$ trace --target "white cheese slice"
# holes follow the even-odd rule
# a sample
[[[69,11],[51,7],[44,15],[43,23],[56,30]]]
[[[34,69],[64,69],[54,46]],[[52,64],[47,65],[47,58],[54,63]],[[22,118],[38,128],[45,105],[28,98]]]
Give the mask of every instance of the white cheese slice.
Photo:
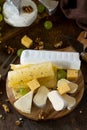
[[[73,108],[74,108],[74,107],[76,104],[76,99],[75,98],[68,95],[69,94],[66,94],[62,95],[63,99],[67,102],[67,109],[70,110]]]
[[[48,93],[48,97],[50,101],[51,102],[54,109],[54,110],[59,111],[64,109],[65,107],[66,109],[66,103],[64,99],[62,97],[58,92],[57,90],[54,90]]]
[[[20,98],[16,101],[14,102],[14,106],[19,110],[22,112],[29,113],[31,113],[32,101],[33,95],[33,91],[30,91],[30,92]]]
[[[49,91],[45,86],[41,86],[38,90],[36,94],[33,99],[33,103],[34,102],[36,106],[40,107],[40,108],[45,106],[46,104],[47,99],[47,95]]]
[[[49,62],[49,61],[53,63],[54,63],[60,67],[67,69],[75,69],[79,70],[80,68],[81,61],[80,61],[79,57],[79,53],[75,52],[66,52],[52,51],[48,51],[42,50],[44,51],[40,50],[30,50],[28,49],[23,51],[21,56],[20,59],[20,63],[23,64],[32,64],[44,62]]]

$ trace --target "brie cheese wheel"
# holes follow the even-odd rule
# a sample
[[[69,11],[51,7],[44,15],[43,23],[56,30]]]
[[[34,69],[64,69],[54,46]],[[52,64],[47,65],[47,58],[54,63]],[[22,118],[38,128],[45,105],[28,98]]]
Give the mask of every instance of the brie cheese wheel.
[[[14,26],[15,27],[25,27],[30,25],[36,20],[37,16],[37,7],[35,3],[36,2],[34,2],[31,0],[21,0],[20,7],[19,9],[15,6],[13,2],[8,0],[9,1],[6,1],[3,5],[3,14],[5,22],[9,24],[10,25]],[[30,5],[33,9],[33,10],[31,13],[27,13],[23,12],[22,8],[23,6],[27,6]],[[17,2],[16,0],[14,1]]]
[[[20,98],[16,101],[14,103],[15,108],[16,108],[22,112],[27,113],[31,113],[32,101],[33,95],[33,91],[30,91],[30,92]]]
[[[66,102],[58,92],[57,90],[54,90],[48,93],[48,97],[50,101],[51,102],[54,109],[54,110],[59,111],[64,109],[65,107],[66,109]]]

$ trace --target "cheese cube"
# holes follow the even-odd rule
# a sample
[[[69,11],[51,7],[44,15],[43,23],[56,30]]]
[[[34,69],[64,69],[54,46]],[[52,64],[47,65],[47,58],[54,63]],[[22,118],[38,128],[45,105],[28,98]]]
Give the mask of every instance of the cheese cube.
[[[32,91],[33,91],[40,87],[40,85],[37,79],[32,79],[34,80],[29,81],[27,84]]]
[[[68,69],[67,72],[67,79],[70,80],[76,80],[78,77],[78,70],[70,69]]]
[[[57,85],[57,89],[60,95],[61,93],[61,95],[67,93],[71,90],[69,85],[66,81],[65,79],[62,79],[58,81]]]
[[[31,46],[33,42],[32,39],[31,39],[27,36],[25,35],[21,40],[21,44],[25,46],[26,48],[30,48],[30,46]]]

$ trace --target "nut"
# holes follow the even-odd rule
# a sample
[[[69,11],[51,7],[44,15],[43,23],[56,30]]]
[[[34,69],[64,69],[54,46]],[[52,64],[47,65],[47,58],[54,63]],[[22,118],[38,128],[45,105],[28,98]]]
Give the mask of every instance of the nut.
[[[63,45],[63,41],[61,41],[59,42],[54,44],[54,47],[57,48],[62,46]]]
[[[2,104],[2,106],[5,112],[10,112],[10,111],[9,107],[5,104]]]
[[[21,121],[19,120],[18,120],[15,122],[16,126],[20,126],[21,125]]]

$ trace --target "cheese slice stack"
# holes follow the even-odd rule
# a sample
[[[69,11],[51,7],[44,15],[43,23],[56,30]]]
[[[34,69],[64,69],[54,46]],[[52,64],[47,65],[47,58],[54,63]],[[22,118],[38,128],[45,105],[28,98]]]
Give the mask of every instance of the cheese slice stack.
[[[25,83],[29,82],[30,80],[35,79],[41,78],[50,77],[55,75],[55,72],[54,72],[52,63],[48,62],[50,63],[48,63],[44,62],[46,63],[35,64],[29,67],[29,66],[24,68],[18,69],[14,71],[9,71],[8,74],[8,85],[11,87],[15,87],[21,84],[22,82],[22,84]]]

